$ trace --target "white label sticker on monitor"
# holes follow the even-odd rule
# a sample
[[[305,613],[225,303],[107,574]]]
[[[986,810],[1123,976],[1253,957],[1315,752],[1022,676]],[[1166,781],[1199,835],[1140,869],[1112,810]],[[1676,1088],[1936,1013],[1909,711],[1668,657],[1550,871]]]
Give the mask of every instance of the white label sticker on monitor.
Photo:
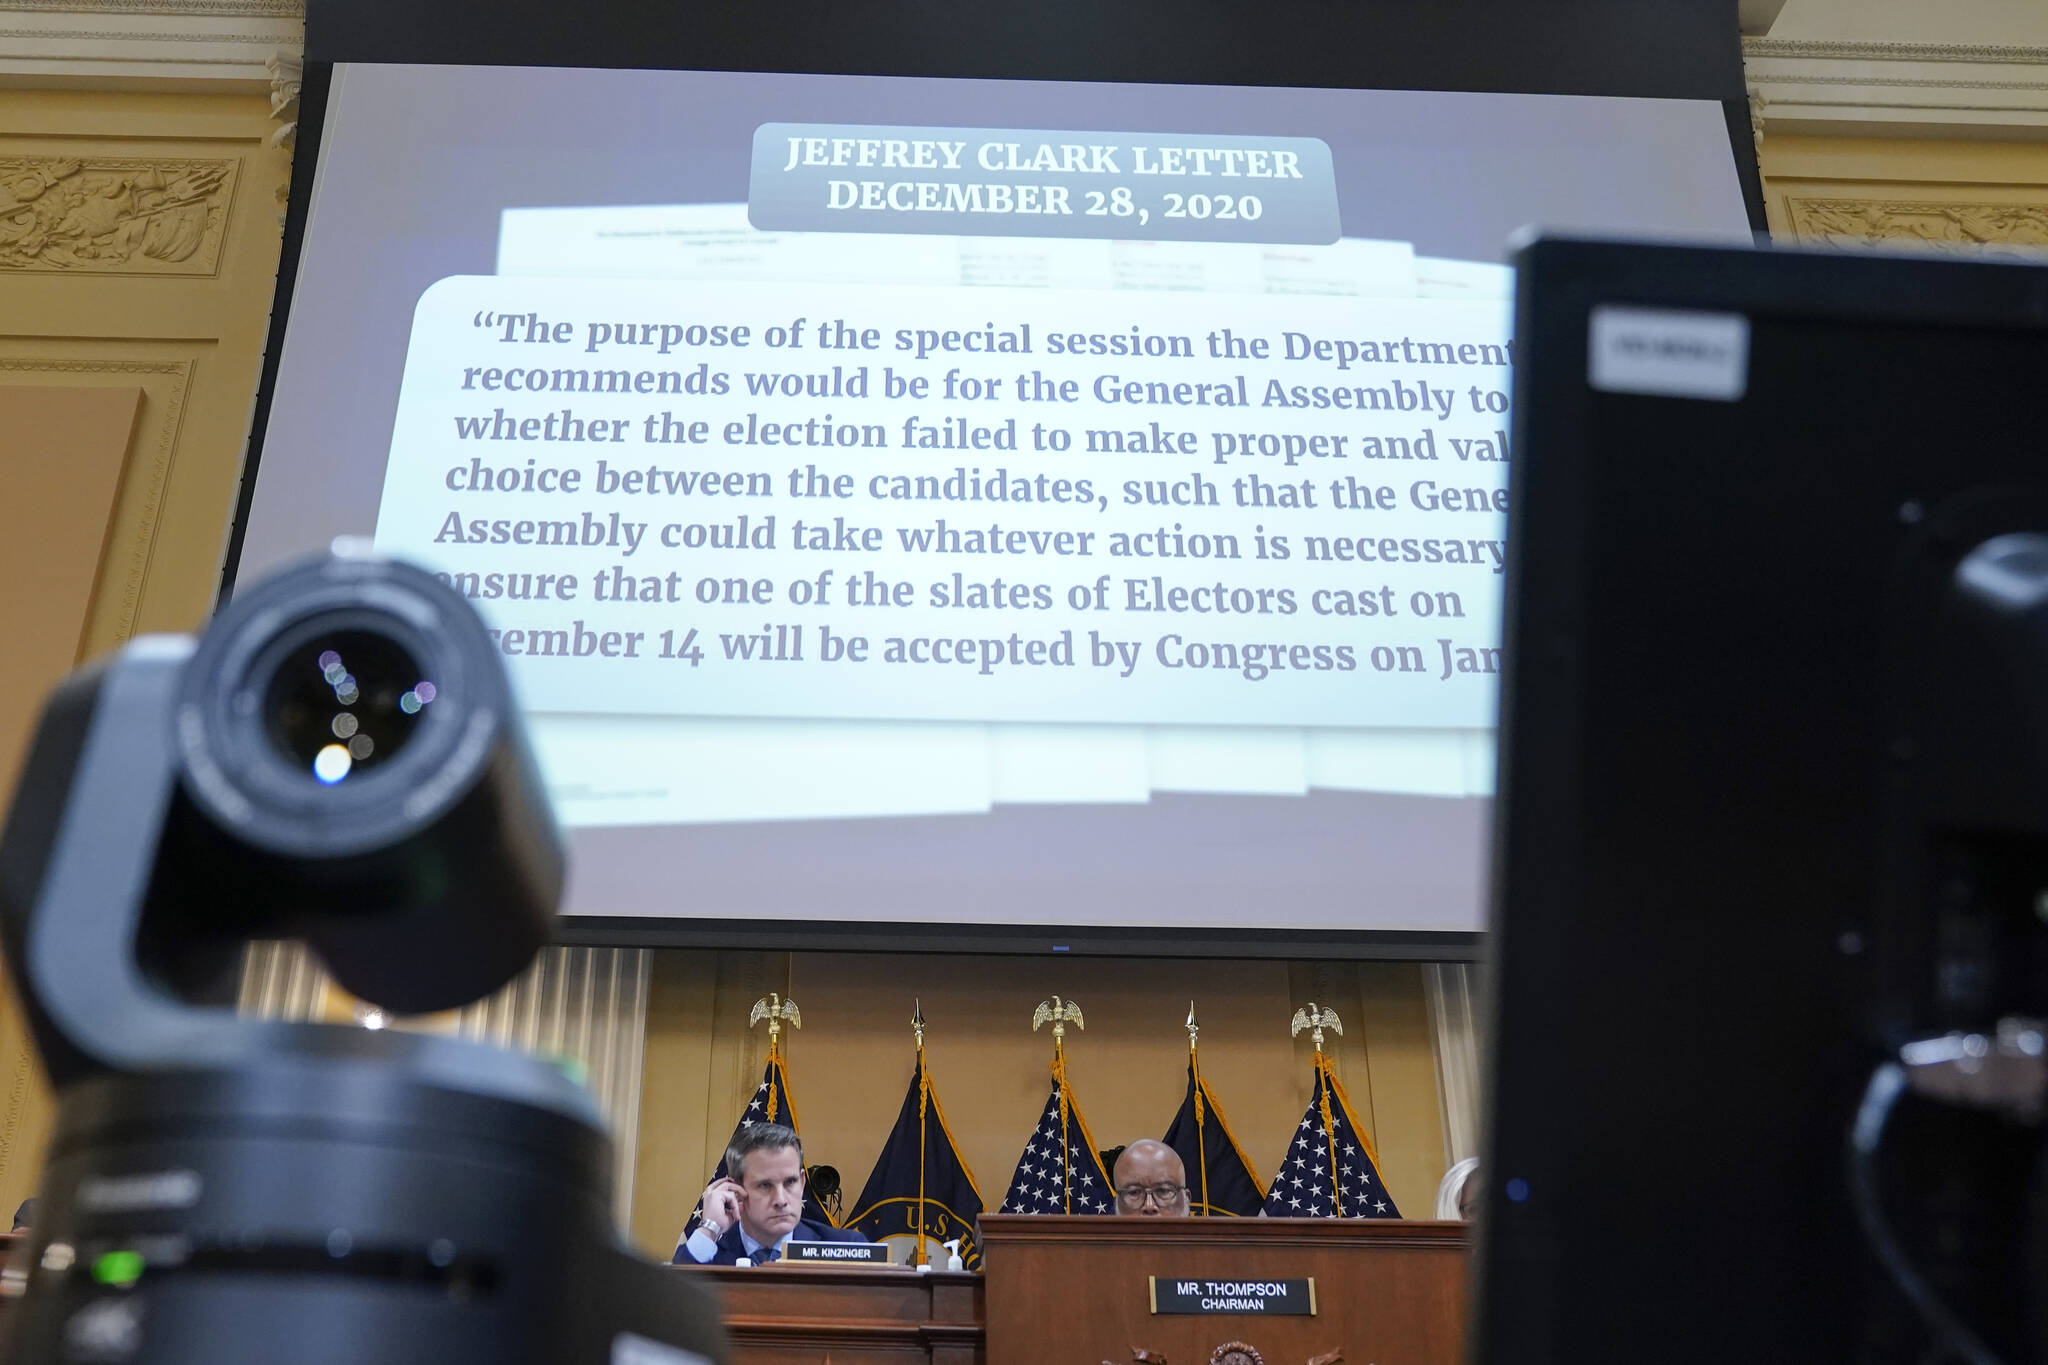
[[[614,1337],[611,1353],[611,1365],[711,1365],[710,1361],[698,1354],[673,1347],[630,1333],[620,1333]]]
[[[1745,316],[1599,305],[1591,312],[1588,381],[1594,389],[1610,392],[1729,401],[1739,400],[1746,391],[1750,327]]]

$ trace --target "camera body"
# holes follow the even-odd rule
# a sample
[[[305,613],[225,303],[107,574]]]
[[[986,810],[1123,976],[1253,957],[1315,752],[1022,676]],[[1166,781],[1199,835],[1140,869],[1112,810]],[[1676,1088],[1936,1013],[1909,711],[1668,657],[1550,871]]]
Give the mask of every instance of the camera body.
[[[588,1092],[548,1062],[449,1037],[237,1018],[229,1008],[244,946],[254,938],[303,937],[352,993],[402,1014],[455,1008],[509,981],[545,942],[563,877],[561,846],[499,660],[473,610],[424,571],[372,558],[333,555],[285,572],[236,599],[200,640],[146,638],[62,684],[47,707],[0,843],[0,919],[12,972],[60,1102],[32,1245],[8,1271],[0,1292],[25,1296],[13,1311],[13,1359],[28,1361],[643,1361],[671,1365],[723,1355],[714,1307],[700,1287],[625,1250],[611,1223],[610,1141]]]

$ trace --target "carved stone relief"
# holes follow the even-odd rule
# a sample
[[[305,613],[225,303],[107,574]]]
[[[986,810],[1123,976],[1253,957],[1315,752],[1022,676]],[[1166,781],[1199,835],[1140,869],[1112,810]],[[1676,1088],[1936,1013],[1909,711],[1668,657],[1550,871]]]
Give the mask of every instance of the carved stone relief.
[[[272,118],[279,125],[270,136],[271,145],[288,149],[294,148],[303,76],[303,58],[295,53],[277,51],[265,63],[271,81],[270,100]]]
[[[1800,241],[1843,246],[1881,246],[1905,243],[1958,249],[1985,248],[2032,255],[2048,249],[2048,204],[1952,203],[1787,196],[1786,209],[1795,237]]]
[[[60,273],[210,275],[216,271],[239,163],[237,159],[170,159],[38,156],[0,156],[0,270]]]

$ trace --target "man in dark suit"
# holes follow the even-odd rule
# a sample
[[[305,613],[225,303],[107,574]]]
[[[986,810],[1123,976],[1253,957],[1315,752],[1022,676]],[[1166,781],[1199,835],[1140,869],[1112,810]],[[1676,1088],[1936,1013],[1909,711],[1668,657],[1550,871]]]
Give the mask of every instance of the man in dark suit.
[[[677,1264],[733,1265],[743,1258],[758,1266],[780,1260],[789,1239],[865,1243],[868,1239],[857,1231],[804,1221],[805,1171],[800,1140],[791,1128],[774,1123],[756,1123],[735,1140],[726,1152],[725,1167],[730,1175],[712,1180],[702,1197],[702,1224],[680,1243],[671,1260]]]

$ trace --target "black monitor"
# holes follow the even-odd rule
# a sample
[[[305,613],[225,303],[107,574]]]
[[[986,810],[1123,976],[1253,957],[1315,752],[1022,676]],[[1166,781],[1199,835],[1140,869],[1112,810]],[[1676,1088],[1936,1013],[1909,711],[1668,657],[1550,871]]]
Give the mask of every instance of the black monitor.
[[[2024,264],[1538,240],[1520,258],[1501,789],[1493,897],[1496,1008],[1475,1358],[1483,1362],[1963,1359],[1957,1329],[2005,1360],[2041,1359],[2044,1195],[2041,1134],[2020,1093],[2036,1085],[2048,959],[2042,723],[2048,570],[2048,523],[2048,270]],[[1991,1103],[1983,1078],[1997,1062],[2013,1093]],[[1849,1129],[1861,1106],[1870,1153],[1851,1157]]]

